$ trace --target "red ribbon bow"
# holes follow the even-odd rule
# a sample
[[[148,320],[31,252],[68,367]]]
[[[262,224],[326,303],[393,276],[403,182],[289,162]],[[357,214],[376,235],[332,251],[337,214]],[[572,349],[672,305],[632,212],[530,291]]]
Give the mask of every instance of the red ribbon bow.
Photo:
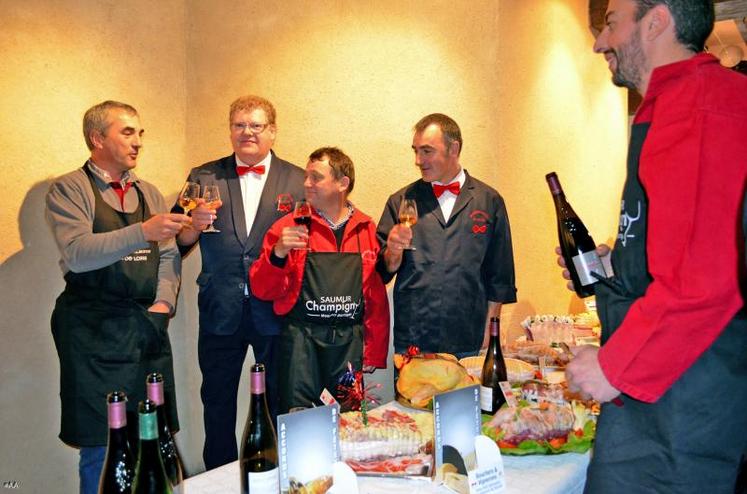
[[[255,165],[253,166],[237,166],[236,169],[238,176],[242,176],[247,173],[255,173],[262,176],[265,172],[265,165]]]
[[[458,195],[460,191],[460,182],[453,182],[447,185],[433,184],[433,189],[434,195],[438,198],[446,191],[448,191],[455,195]]]

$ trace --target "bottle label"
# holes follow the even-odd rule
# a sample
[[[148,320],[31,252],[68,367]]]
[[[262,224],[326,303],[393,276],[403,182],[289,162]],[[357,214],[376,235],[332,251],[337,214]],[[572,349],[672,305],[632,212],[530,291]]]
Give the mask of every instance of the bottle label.
[[[480,385],[480,404],[481,410],[486,411],[492,411],[493,403],[493,392],[492,388]]]
[[[252,371],[250,377],[251,393],[255,395],[265,393],[265,373]]]
[[[587,286],[596,283],[598,280],[591,275],[592,271],[602,276],[607,277],[601,260],[594,250],[588,252],[574,256],[572,260],[582,286]]]
[[[158,438],[157,427],[157,418],[156,413],[140,413],[139,416],[139,438],[142,440],[153,440]]]
[[[271,470],[263,472],[247,472],[247,483],[249,492],[253,494],[276,494],[280,491],[279,480],[279,468],[275,468]]]
[[[152,383],[150,382],[146,383],[147,397],[157,405],[163,405],[165,400],[164,401],[164,396],[163,381]]]
[[[123,401],[119,402],[108,403],[108,423],[110,429],[119,429],[127,425],[126,414],[126,402]]]

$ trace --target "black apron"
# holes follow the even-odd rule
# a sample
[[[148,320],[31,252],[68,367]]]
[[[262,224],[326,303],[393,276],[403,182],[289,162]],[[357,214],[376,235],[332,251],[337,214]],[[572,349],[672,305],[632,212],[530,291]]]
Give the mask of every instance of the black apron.
[[[717,339],[656,403],[647,404],[622,394],[623,407],[605,402],[599,418],[593,455],[587,474],[586,493],[733,493],[739,459],[747,438],[747,413],[743,408],[747,400],[747,359],[743,356],[747,343],[747,318],[741,310]],[[639,159],[649,124],[635,124],[632,129],[628,158],[628,173],[623,192],[620,225],[612,256],[615,276],[596,285],[595,292],[601,322],[603,345],[620,325],[634,301],[643,296],[652,279],[647,270],[646,239],[647,197],[638,177]],[[677,356],[662,354],[661,359],[673,358]]]
[[[325,388],[335,396],[338,378],[346,371],[350,362],[355,370],[361,370],[363,351],[363,308],[362,263],[360,253],[307,252],[301,291],[295,305],[284,319],[278,343],[279,413],[286,413],[292,407],[311,407],[313,403],[318,403],[321,392]]]
[[[147,308],[154,302],[158,280],[159,248],[157,242],[151,242],[147,248],[138,250],[109,266],[81,273],[68,272],[65,276],[66,286],[56,302],[51,321],[52,331],[60,362],[61,431],[59,436],[65,443],[75,446],[101,446],[106,445],[108,432],[106,394],[121,389],[128,395],[128,422],[136,424],[138,402],[146,398],[145,377],[150,371],[163,373],[171,429],[178,430],[171,349],[167,331],[168,315],[148,312]],[[84,167],[94,194],[95,206],[93,233],[102,233],[117,230],[149,218],[150,211],[138,186],[133,184],[138,195],[138,209],[132,213],[118,212],[104,201],[88,167]]]

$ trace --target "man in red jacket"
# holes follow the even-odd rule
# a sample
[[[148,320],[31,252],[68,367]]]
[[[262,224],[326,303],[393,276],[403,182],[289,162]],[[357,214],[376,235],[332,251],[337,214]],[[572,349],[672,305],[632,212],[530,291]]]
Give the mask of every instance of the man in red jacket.
[[[321,148],[311,154],[306,168],[304,186],[306,200],[312,206],[310,226],[303,226],[295,213],[287,215],[276,222],[265,235],[261,256],[251,267],[250,278],[253,294],[260,299],[272,301],[275,313],[284,316],[277,350],[279,375],[279,413],[286,413],[291,407],[307,407],[316,402],[324,388],[334,394],[339,377],[347,370],[348,361],[357,369],[367,372],[386,367],[389,338],[389,309],[385,287],[375,268],[379,247],[376,237],[376,227],[372,219],[355,208],[348,198],[355,181],[354,166],[350,158],[337,148]]]
[[[586,492],[615,492],[700,493],[733,492],[741,455],[747,443],[747,319],[739,284],[745,282],[742,252],[741,207],[747,176],[747,77],[721,67],[715,57],[701,52],[714,23],[713,2],[700,0],[610,0],[604,26],[593,48],[607,60],[615,84],[638,90],[644,97],[633,124],[628,155],[628,176],[622,193],[621,224],[611,258],[615,276],[594,286],[602,327],[602,348],[581,347],[566,371],[569,385],[605,403],[599,420],[595,449],[588,472]],[[600,245],[601,255],[610,249]]]

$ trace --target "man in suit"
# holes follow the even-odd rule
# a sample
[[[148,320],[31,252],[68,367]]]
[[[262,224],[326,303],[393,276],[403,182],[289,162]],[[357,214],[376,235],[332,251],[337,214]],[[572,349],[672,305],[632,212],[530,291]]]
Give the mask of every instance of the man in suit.
[[[265,232],[277,219],[289,212],[294,199],[303,198],[303,169],[277,158],[271,150],[276,136],[276,110],[269,101],[257,96],[244,96],[231,103],[229,115],[230,137],[234,154],[202,165],[191,170],[188,181],[206,185],[218,185],[222,204],[218,210],[207,208],[203,201],[192,213],[195,223],[204,225],[205,219],[213,220],[218,233],[209,233],[196,229],[184,229],[176,241],[185,256],[199,240],[203,268],[197,279],[199,315],[198,359],[203,378],[201,393],[204,410],[205,442],[203,454],[206,470],[237,460],[238,455],[235,432],[238,385],[248,346],[252,346],[255,361],[265,364],[270,409],[274,409],[276,394],[273,350],[280,326],[270,304],[252,296],[248,276],[250,266],[259,256]]]
[[[493,188],[469,175],[460,164],[462,141],[460,129],[454,120],[442,113],[424,116],[415,126],[412,146],[416,164],[423,177],[390,196],[378,226],[377,233],[383,248],[380,257],[379,270],[386,283],[397,274],[394,292],[394,348],[396,353],[404,353],[410,345],[417,345],[422,352],[448,352],[459,356],[476,355],[481,346],[487,347],[489,336],[487,322],[490,316],[499,316],[502,303],[516,302],[515,276],[510,232],[507,213],[503,199]],[[398,209],[403,199],[415,199],[419,219],[412,227],[398,223]],[[411,243],[415,250],[407,250]]]

